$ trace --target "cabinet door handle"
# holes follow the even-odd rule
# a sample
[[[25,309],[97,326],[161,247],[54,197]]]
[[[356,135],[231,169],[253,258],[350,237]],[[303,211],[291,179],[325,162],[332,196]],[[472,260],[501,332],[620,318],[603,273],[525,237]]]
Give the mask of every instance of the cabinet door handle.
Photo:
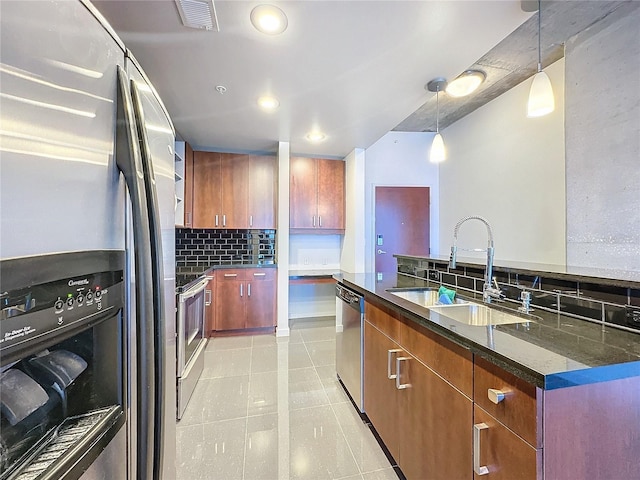
[[[266,273],[254,273],[253,275],[255,276],[253,277],[264,276],[266,275]]]
[[[318,219],[319,227],[323,227],[322,226],[321,216],[319,214]]]
[[[243,285],[241,282],[240,287],[240,297],[243,297]]]
[[[392,364],[393,360],[392,359],[394,355],[394,354],[402,352],[402,350],[400,349],[390,349],[392,350],[388,350],[388,358],[387,373],[388,379],[394,379],[396,378],[396,374],[392,374]]]
[[[219,215],[216,214],[215,217],[215,226],[217,227],[219,224]]]
[[[315,229],[316,225],[316,217],[315,215],[311,218],[313,218],[313,226]]]
[[[247,296],[250,297],[251,295],[251,285],[249,282],[247,285]]]
[[[191,212],[187,212],[186,215],[186,219],[187,217],[186,223],[185,221],[187,227],[191,227],[192,225],[192,214]]]
[[[473,424],[474,431],[473,434],[473,454],[474,472],[478,475],[485,475],[489,473],[489,469],[485,466],[480,465],[481,461],[480,456],[480,435],[481,431],[490,428],[485,423]]]
[[[253,225],[253,217],[254,216],[250,215],[249,224],[250,227],[254,226]]]
[[[402,384],[401,381],[401,362],[410,360],[411,357],[399,357],[397,358],[396,359],[396,376],[395,380],[396,384],[396,388],[399,390],[401,389],[405,389],[411,386],[411,384],[409,383]]]
[[[488,396],[489,400],[495,404],[499,404],[501,402],[505,399],[505,392],[502,391],[498,389],[488,389]]]
[[[210,290],[205,290],[205,306],[210,306],[212,302],[212,291]]]
[[[231,273],[226,273],[225,272],[224,277],[237,277],[237,274],[236,273],[230,274]]]
[[[223,227],[226,227],[226,215],[223,215]]]

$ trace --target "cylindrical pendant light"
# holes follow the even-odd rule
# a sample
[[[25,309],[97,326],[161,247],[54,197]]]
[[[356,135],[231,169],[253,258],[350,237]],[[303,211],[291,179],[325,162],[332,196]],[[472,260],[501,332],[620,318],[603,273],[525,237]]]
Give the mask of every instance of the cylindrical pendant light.
[[[436,92],[437,111],[436,120],[436,134],[433,139],[430,151],[430,155],[429,158],[431,163],[439,163],[446,160],[446,152],[442,136],[439,131],[439,92],[445,89],[447,85],[446,79],[442,78],[437,78],[432,80],[426,85],[426,89],[432,92]]]
[[[538,62],[537,69],[538,73],[534,76],[529,95],[527,110],[527,117],[540,117],[552,112],[555,106],[553,91],[551,83],[547,74],[542,71],[541,54],[541,0],[538,0]]]

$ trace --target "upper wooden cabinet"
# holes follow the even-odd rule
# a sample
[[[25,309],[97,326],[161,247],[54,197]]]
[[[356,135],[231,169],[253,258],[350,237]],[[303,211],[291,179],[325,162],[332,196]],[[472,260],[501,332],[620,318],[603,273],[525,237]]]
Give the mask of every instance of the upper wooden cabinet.
[[[298,157],[292,157],[290,161],[290,233],[344,233],[345,225],[345,165],[344,161]]]
[[[193,228],[230,229],[276,229],[275,201],[276,183],[276,160],[274,156],[262,156],[196,151],[194,155]]]

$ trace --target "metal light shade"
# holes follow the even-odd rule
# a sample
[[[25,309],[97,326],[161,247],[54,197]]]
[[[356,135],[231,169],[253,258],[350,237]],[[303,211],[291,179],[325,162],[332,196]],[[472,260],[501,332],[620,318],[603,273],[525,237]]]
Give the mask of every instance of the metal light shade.
[[[553,91],[549,77],[545,72],[539,71],[533,78],[528,101],[527,116],[530,117],[540,117],[552,112],[554,110],[555,106]]]
[[[430,152],[430,163],[440,163],[446,159],[446,153],[444,144],[442,136],[440,133],[436,133],[436,135],[434,136]]]

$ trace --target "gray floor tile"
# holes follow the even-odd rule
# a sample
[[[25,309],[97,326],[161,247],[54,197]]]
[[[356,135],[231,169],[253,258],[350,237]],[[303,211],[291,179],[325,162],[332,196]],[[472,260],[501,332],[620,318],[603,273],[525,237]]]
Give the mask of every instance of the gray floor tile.
[[[210,338],[207,345],[206,350],[224,350],[242,348],[250,348],[252,345],[252,336],[232,336],[230,337],[218,337]]]
[[[398,480],[398,476],[395,472],[393,468],[390,467],[372,472],[368,472],[363,474],[363,480]]]
[[[278,346],[274,343],[273,345],[261,346],[255,346],[252,348],[251,359],[251,373],[275,372],[278,368]]]
[[[358,467],[344,436],[330,407],[326,406],[294,411],[290,412],[290,479],[332,479],[346,477],[359,474]]]
[[[176,476],[177,480],[183,480],[202,479],[204,471],[203,464],[205,452],[204,451],[204,429],[202,424],[186,426],[178,426],[176,430],[176,443],[177,447],[176,454]]]
[[[268,346],[276,346],[278,339],[274,334],[265,334],[263,335],[256,335],[252,337],[253,341],[252,345],[253,347]]]
[[[202,408],[202,421],[205,423],[216,421],[238,418],[247,416],[249,380],[249,375],[244,376],[216,378],[214,379],[201,379],[199,383],[204,385],[201,402]]]
[[[243,348],[239,349],[217,350],[205,351],[205,367],[200,378],[214,378],[245,375],[249,375],[250,371],[252,350],[251,348]]]
[[[307,408],[320,405],[325,405],[329,404],[329,400],[324,388],[317,375],[314,368],[306,368],[302,369],[289,370],[289,393],[288,398],[290,411],[296,409]]]
[[[309,329],[301,329],[300,332],[304,341],[305,342],[309,342],[326,341],[331,340],[335,342],[336,331],[335,330],[335,325],[327,326]]]
[[[252,374],[249,381],[248,416],[277,413],[278,409],[278,372],[268,372],[264,373]]]
[[[247,433],[245,445],[245,459],[244,480],[275,480],[281,477],[281,473],[287,473],[278,471],[281,459],[279,453],[279,442],[278,419],[277,414],[270,414],[253,417],[249,417],[247,423]]]
[[[203,425],[205,454],[203,464],[205,478],[218,478],[228,480],[242,480],[243,475],[247,418],[216,422]]]
[[[335,340],[319,341],[315,341],[309,343],[305,342],[309,355],[314,366],[319,367],[317,366],[335,365],[335,353],[336,347]]]
[[[304,343],[300,343],[296,344],[290,344],[286,345],[287,349],[286,352],[279,352],[278,359],[278,366],[281,367],[291,369],[308,368],[313,366],[313,364]]]
[[[278,339],[279,341],[282,339],[287,338],[289,343],[303,343],[304,341],[302,337],[300,330],[295,330],[291,329],[289,337],[281,337]]]

